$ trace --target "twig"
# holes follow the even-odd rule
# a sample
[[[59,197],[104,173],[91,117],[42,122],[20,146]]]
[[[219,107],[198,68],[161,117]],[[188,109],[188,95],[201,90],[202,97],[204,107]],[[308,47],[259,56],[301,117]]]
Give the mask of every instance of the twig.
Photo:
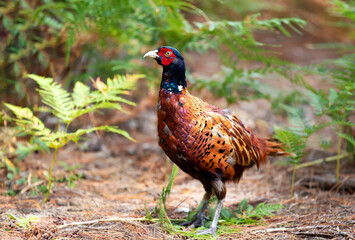
[[[59,229],[65,228],[69,226],[82,225],[86,225],[98,223],[103,222],[113,222],[120,221],[124,222],[135,221],[148,221],[155,222],[159,220],[158,218],[149,219],[145,217],[141,218],[116,218],[102,219],[90,220],[92,221],[75,222],[69,223],[58,226],[58,230]]]
[[[292,227],[276,228],[272,228],[254,231],[254,233],[263,233],[282,232],[288,232],[292,234],[299,235],[315,236],[329,238],[333,238],[340,235],[343,236],[347,236],[347,233],[343,233],[343,232],[328,234],[330,233],[326,233],[306,232],[299,232],[299,230],[319,229],[323,229],[329,226],[320,225],[318,226],[312,226],[298,227],[296,226]],[[293,231],[296,230],[297,230],[297,232]]]
[[[345,176],[338,185],[336,182],[336,178],[334,177],[326,177],[314,176],[312,177],[305,177],[302,181],[302,185],[309,188],[315,187],[319,187],[319,188],[324,190],[335,191],[336,194],[341,188],[343,191],[353,192],[355,188],[355,179],[351,179],[350,176]]]
[[[307,232],[292,232],[292,234],[297,235],[301,235],[315,237],[330,238],[334,238],[336,236],[342,235],[343,237],[343,234],[335,233],[337,234],[329,234],[323,233]]]
[[[336,194],[339,190],[345,183],[350,177],[351,176],[347,176],[340,182],[339,183],[339,178],[336,179],[336,184],[329,190],[332,191],[336,188],[335,192]]]
[[[42,180],[37,182],[36,182],[27,186],[20,191],[20,194],[22,194],[29,190],[30,189],[37,186],[42,184],[43,183],[45,182]]]
[[[253,233],[264,233],[279,232],[288,231],[291,229],[289,228],[270,228],[272,229],[268,229],[258,230]]]
[[[328,162],[333,161],[339,159],[345,158],[346,157],[350,155],[348,153],[344,153],[344,154],[333,156],[325,158],[321,158],[314,161],[308,162],[301,164],[299,164],[295,166],[296,170],[301,168],[310,166],[322,163],[323,162]]]
[[[348,235],[347,235],[346,239],[348,240],[349,239],[354,235],[355,231],[355,229],[353,232]]]

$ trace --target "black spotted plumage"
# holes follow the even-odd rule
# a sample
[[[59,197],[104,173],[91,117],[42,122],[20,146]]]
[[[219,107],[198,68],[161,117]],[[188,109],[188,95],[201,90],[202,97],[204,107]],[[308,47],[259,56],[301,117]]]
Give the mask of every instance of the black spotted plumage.
[[[200,233],[216,235],[217,223],[226,193],[225,181],[239,181],[244,171],[255,164],[259,167],[261,162],[265,161],[267,155],[289,155],[284,152],[279,143],[254,136],[251,131],[232,113],[209,104],[202,100],[191,95],[186,88],[185,66],[183,57],[176,49],[169,47],[161,47],[156,50],[148,52],[145,56],[153,57],[163,67],[163,71],[157,108],[159,144],[169,158],[185,172],[200,181],[203,185],[206,192],[203,198],[203,204],[195,220],[188,223],[191,227],[197,227],[203,223],[204,213],[207,207],[207,202],[213,193],[218,197],[218,205],[210,228],[204,230]]]

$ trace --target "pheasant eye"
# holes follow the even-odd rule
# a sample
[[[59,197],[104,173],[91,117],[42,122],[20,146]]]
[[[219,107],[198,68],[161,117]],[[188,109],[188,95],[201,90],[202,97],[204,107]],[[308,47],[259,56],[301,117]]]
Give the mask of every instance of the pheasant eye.
[[[165,53],[166,58],[167,57],[170,57],[172,54],[173,53],[169,51]]]

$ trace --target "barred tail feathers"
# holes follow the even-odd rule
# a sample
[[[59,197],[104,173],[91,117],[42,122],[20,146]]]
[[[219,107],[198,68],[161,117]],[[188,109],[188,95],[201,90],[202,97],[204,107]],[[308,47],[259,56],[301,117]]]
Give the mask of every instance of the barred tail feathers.
[[[291,156],[294,154],[290,153],[289,153],[284,150],[283,144],[276,139],[272,138],[259,138],[255,137],[252,142],[255,150],[256,148],[258,152],[260,157],[255,161],[254,161],[257,165],[258,169],[259,168],[261,163],[265,163],[267,158],[267,156]]]
[[[294,154],[286,152],[283,147],[283,144],[276,139],[272,138],[265,138],[264,141],[265,139],[266,146],[265,144],[266,155],[273,156],[291,156]]]

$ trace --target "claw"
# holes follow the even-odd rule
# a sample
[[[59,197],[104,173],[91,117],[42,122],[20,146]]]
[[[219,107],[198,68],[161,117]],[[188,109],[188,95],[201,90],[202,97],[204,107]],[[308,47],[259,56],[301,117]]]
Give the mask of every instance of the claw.
[[[204,225],[204,220],[208,220],[208,219],[205,215],[205,210],[207,209],[208,199],[209,199],[211,194],[210,192],[206,192],[202,201],[202,205],[194,219],[191,221],[186,222],[181,224],[181,226],[189,226],[183,230],[185,231],[189,230],[192,228],[196,228]]]
[[[199,231],[197,234],[198,235],[210,234],[214,237],[216,236],[216,232],[218,227],[217,228],[218,222],[218,221],[222,207],[224,200],[224,199],[220,200],[219,199],[218,204],[215,213],[215,215],[211,224],[209,228],[204,230]]]
[[[195,227],[199,227],[204,225],[204,221],[209,221],[210,219],[208,217],[204,216],[201,218],[197,217],[193,220],[185,222],[180,224],[180,226],[191,226],[193,225]]]
[[[183,230],[185,231],[190,230],[192,228],[196,228],[204,225],[204,220],[208,220],[208,217],[207,217],[203,215],[204,216],[196,216],[196,218],[194,220],[182,223],[182,224],[179,225],[182,226],[186,226],[188,227]]]
[[[203,230],[197,232],[196,235],[200,235],[211,234],[214,238],[216,235],[217,228],[210,227],[210,228]]]

